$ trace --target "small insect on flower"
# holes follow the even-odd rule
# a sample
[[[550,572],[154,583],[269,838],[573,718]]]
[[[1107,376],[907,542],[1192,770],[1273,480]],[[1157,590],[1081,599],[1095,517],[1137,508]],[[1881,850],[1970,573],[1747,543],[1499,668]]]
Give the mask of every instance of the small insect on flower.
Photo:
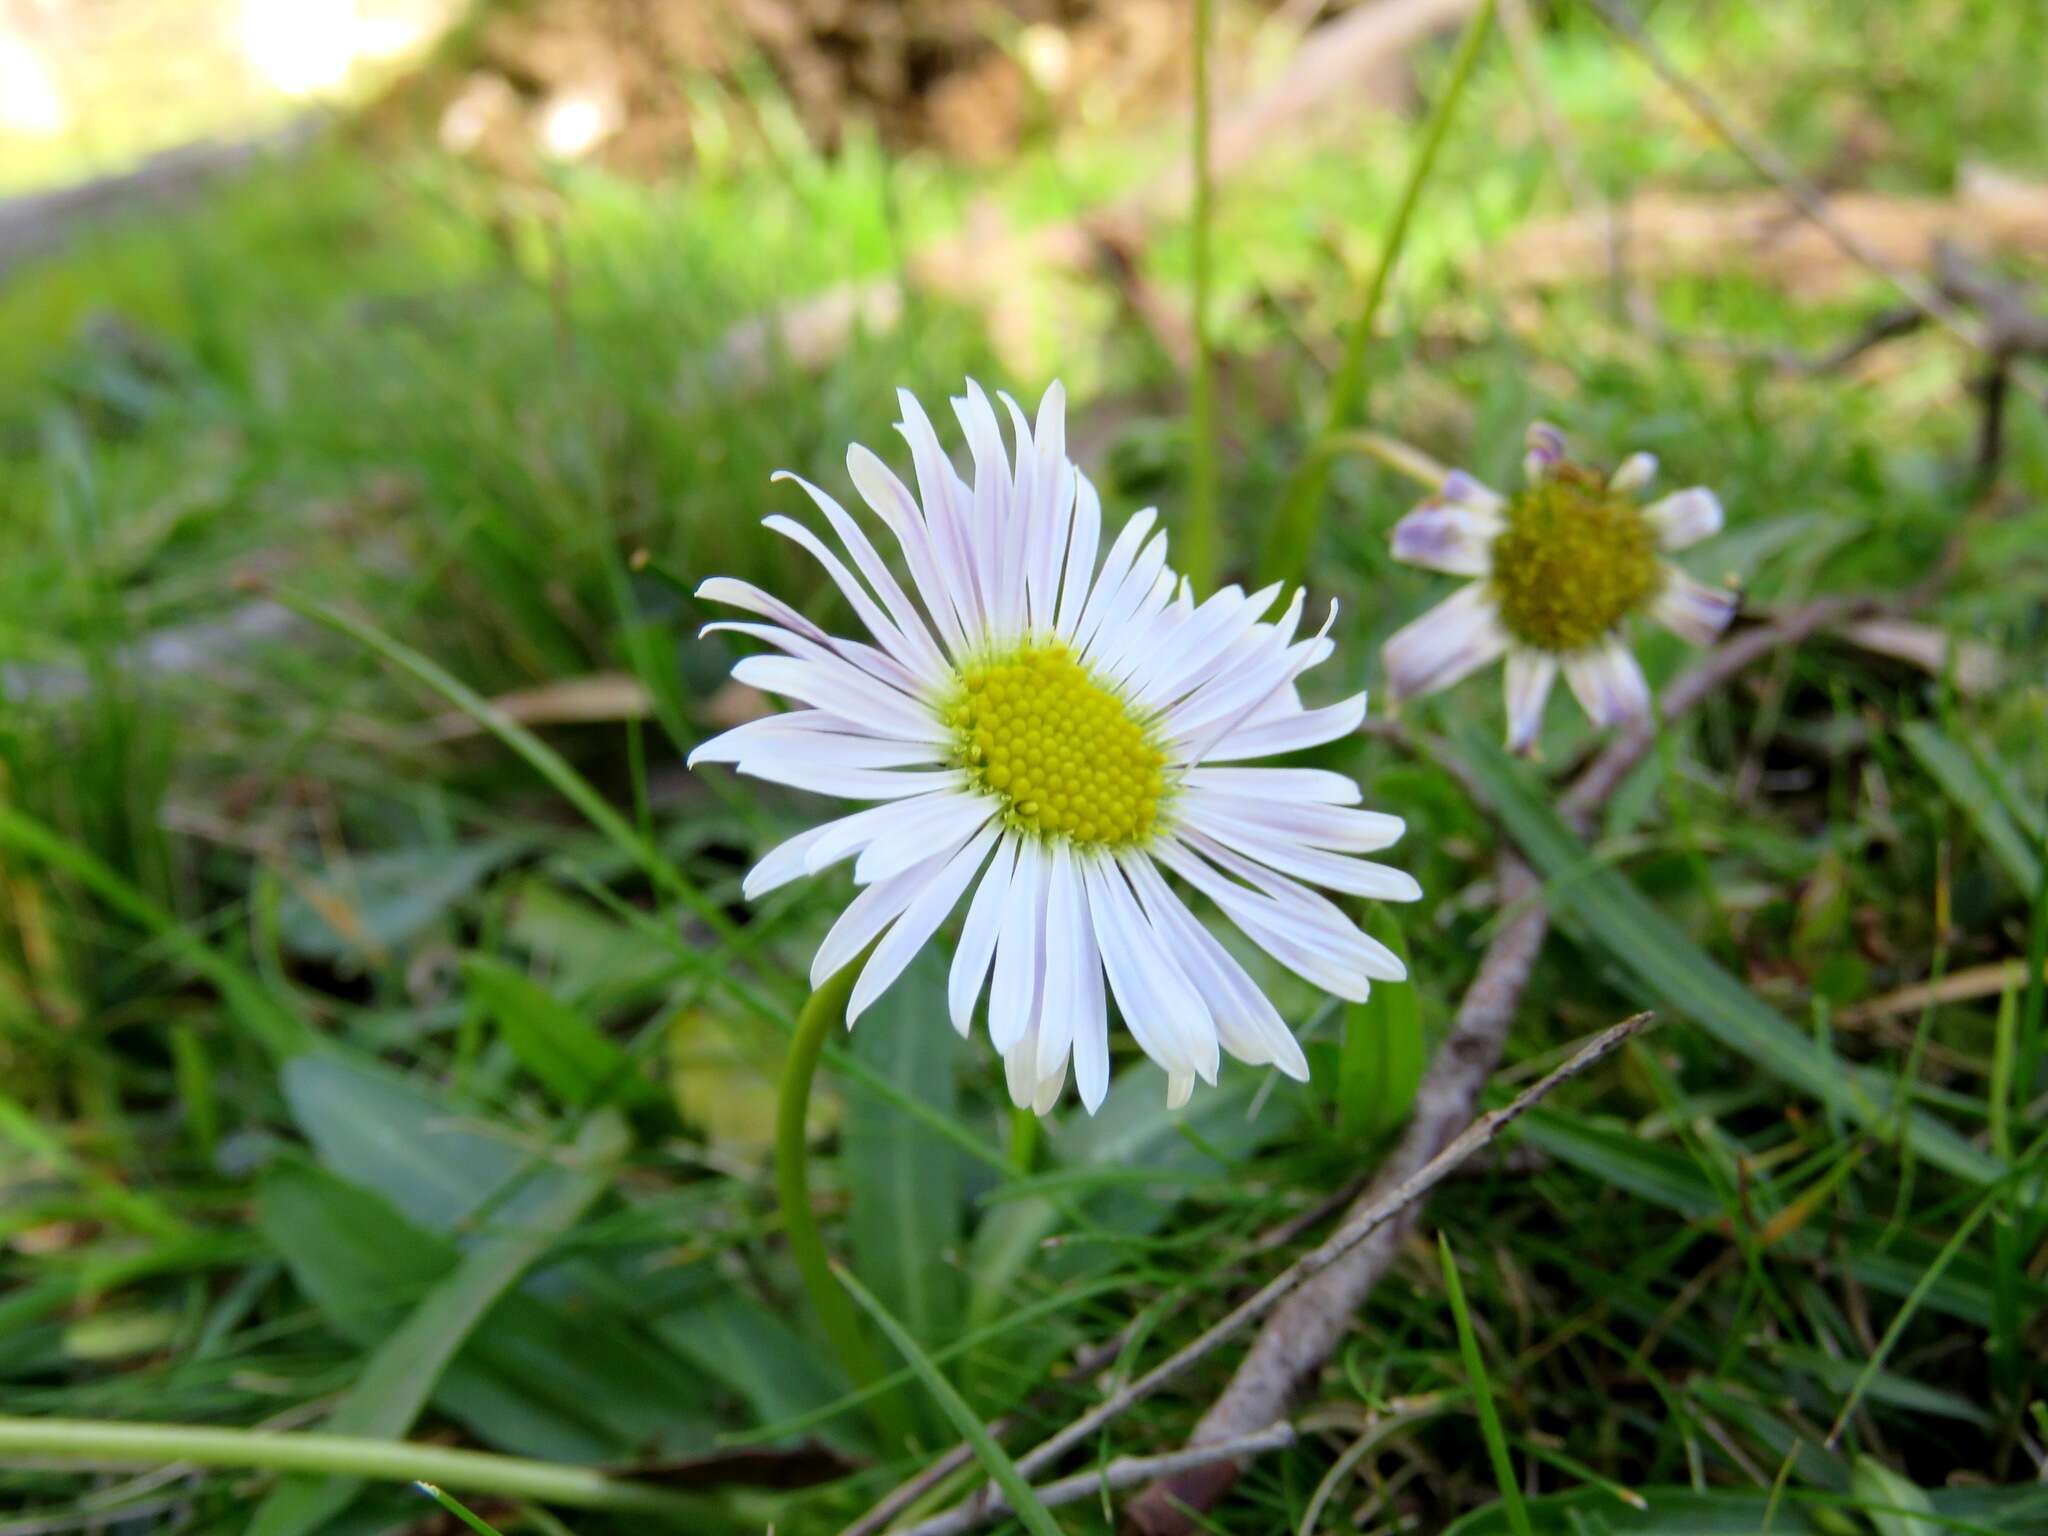
[[[1331,741],[1359,727],[1366,696],[1310,710],[1295,681],[1334,651],[1327,630],[1300,637],[1301,591],[1270,621],[1281,588],[1221,590],[1200,603],[1170,568],[1153,509],[1136,513],[1107,546],[1098,492],[1066,456],[1063,389],[1051,385],[1032,424],[1006,395],[1014,459],[987,396],[973,381],[953,404],[974,460],[971,487],[955,470],[917,400],[898,394],[917,495],[863,446],[848,451],[850,479],[903,551],[907,589],[839,502],[800,479],[860,574],[808,527],[778,514],[765,523],[814,555],[865,625],[872,642],[834,637],[777,598],[736,579],[710,579],[698,593],[769,621],[713,624],[776,648],[735,665],[734,679],[808,707],[750,722],[701,745],[689,758],[818,793],[882,803],[802,833],[769,853],[745,879],[749,899],[852,857],[859,892],[824,939],[811,968],[815,986],[874,946],[846,1009],[849,1025],[893,982],[972,888],[949,981],[951,1022],[965,1037],[982,992],[1013,1100],[1045,1114],[1060,1096],[1071,1057],[1081,1100],[1093,1113],[1108,1087],[1107,997],[1112,996],[1138,1045],[1167,1072],[1169,1101],[1184,1102],[1196,1078],[1215,1082],[1220,1050],[1306,1080],[1307,1061],[1273,1005],[1161,873],[1175,873],[1285,967],[1344,999],[1363,1000],[1373,979],[1404,980],[1402,962],[1311,886],[1387,900],[1415,900],[1420,889],[1407,873],[1352,856],[1389,847],[1404,830],[1400,818],[1361,809],[1353,781],[1322,769],[1226,766]]]
[[[1395,525],[1391,550],[1398,561],[1477,579],[1390,637],[1382,652],[1395,696],[1415,697],[1449,686],[1504,654],[1508,746],[1519,753],[1535,745],[1548,696],[1560,671],[1594,723],[1610,726],[1648,713],[1649,687],[1626,642],[1625,623],[1639,613],[1655,619],[1696,645],[1710,644],[1731,621],[1740,599],[1736,593],[1704,584],[1660,557],[1709,537],[1722,527],[1722,509],[1713,492],[1696,486],[1641,505],[1635,497],[1656,475],[1654,457],[1637,452],[1607,476],[1566,459],[1563,436],[1552,426],[1538,422],[1528,429],[1524,490],[1505,499],[1459,470],[1448,474],[1438,492]]]

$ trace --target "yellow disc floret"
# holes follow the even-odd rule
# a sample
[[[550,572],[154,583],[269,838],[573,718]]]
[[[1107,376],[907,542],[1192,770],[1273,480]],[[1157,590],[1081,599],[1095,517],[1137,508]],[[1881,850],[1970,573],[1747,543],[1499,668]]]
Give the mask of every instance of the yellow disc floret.
[[[942,706],[942,716],[953,731],[955,759],[979,788],[1002,802],[1002,818],[1014,828],[1093,846],[1121,847],[1149,839],[1167,789],[1164,752],[1125,701],[1091,675],[1063,643],[1035,641],[962,667],[957,687]]]
[[[1505,509],[1506,528],[1492,542],[1492,583],[1503,626],[1514,640],[1543,652],[1570,653],[1591,646],[1656,595],[1664,581],[1654,532],[1633,500],[1609,490],[1599,474],[1564,463],[1514,498]]]

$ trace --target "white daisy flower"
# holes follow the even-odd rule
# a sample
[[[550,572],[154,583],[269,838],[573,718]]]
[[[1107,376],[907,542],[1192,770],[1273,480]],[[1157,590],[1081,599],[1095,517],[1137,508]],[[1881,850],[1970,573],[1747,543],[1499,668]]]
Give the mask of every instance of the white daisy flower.
[[[1709,537],[1722,527],[1723,511],[1713,491],[1693,486],[1642,506],[1635,497],[1656,475],[1655,457],[1636,452],[1608,476],[1568,461],[1559,430],[1540,422],[1528,428],[1524,491],[1506,499],[1461,471],[1450,472],[1437,492],[1395,525],[1392,554],[1402,562],[1477,579],[1388,639],[1382,654],[1395,697],[1415,697],[1453,684],[1504,655],[1508,746],[1519,753],[1534,745],[1550,691],[1560,670],[1588,715],[1599,726],[1644,716],[1650,705],[1648,683],[1626,643],[1625,621],[1638,614],[1653,618],[1697,646],[1711,643],[1733,618],[1740,595],[1702,583],[1659,556]]]
[[[964,1037],[985,989],[990,1040],[1002,1055],[1013,1101],[1047,1113],[1062,1091],[1070,1057],[1082,1102],[1093,1113],[1108,1088],[1107,1001],[1112,996],[1138,1045],[1167,1072],[1169,1102],[1184,1103],[1196,1078],[1215,1082],[1220,1050],[1306,1080],[1306,1058],[1270,1001],[1161,874],[1177,874],[1283,965],[1345,1000],[1366,998],[1371,980],[1404,980],[1403,963],[1312,887],[1396,901],[1421,894],[1409,874],[1352,856],[1389,847],[1404,830],[1400,818],[1361,809],[1353,781],[1322,769],[1235,766],[1348,735],[1364,718],[1364,694],[1315,710],[1302,705],[1295,680],[1333,652],[1328,629],[1301,637],[1302,593],[1269,622],[1280,588],[1222,590],[1200,604],[1166,563],[1166,539],[1148,508],[1107,540],[1097,492],[1066,456],[1063,389],[1048,389],[1033,426],[1005,395],[1016,444],[1010,457],[989,399],[973,381],[953,404],[973,457],[973,484],[958,475],[917,400],[899,392],[917,495],[863,446],[848,451],[850,479],[903,551],[907,589],[840,503],[799,478],[859,574],[810,528],[780,515],[765,522],[816,556],[866,627],[870,641],[836,638],[767,592],[726,577],[705,581],[698,594],[768,621],[709,625],[755,637],[782,653],[740,660],[734,679],[807,706],[745,724],[702,745],[689,757],[801,789],[879,804],[806,831],[768,853],[744,881],[749,899],[850,858],[859,892],[824,939],[811,967],[814,986],[874,947],[850,995],[849,1025],[890,985],[972,889],[949,983],[951,1021]]]

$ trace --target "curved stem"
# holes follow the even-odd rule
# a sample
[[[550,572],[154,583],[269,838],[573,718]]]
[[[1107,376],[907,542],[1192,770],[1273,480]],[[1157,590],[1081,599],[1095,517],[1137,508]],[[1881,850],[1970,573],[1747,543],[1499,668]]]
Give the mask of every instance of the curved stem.
[[[1318,440],[1304,456],[1273,519],[1262,555],[1260,582],[1299,579],[1310,552],[1319,523],[1331,457],[1330,440],[1356,418],[1365,394],[1365,359],[1378,313],[1403,247],[1413,215],[1492,22],[1496,0],[1483,0],[1461,37],[1449,77],[1424,130],[1366,290],[1359,314],[1347,337],[1344,356],[1331,385],[1325,422]]]
[[[811,994],[800,1012],[780,1083],[775,1146],[776,1188],[788,1244],[814,1311],[855,1388],[868,1389],[883,1379],[883,1367],[845,1292],[833,1275],[811,1203],[808,1178],[808,1107],[819,1060],[829,1033],[843,1021],[850,993],[866,956],[845,965]],[[901,1396],[885,1391],[867,1399],[867,1412],[887,1451],[899,1451],[912,1434],[910,1421]]]
[[[650,1485],[613,1478],[595,1469],[415,1443],[331,1434],[50,1418],[0,1418],[0,1457],[35,1457],[78,1462],[83,1470],[108,1466],[189,1464],[208,1467],[336,1475],[405,1482],[420,1481],[567,1507],[628,1511],[703,1519],[714,1512],[710,1503]]]

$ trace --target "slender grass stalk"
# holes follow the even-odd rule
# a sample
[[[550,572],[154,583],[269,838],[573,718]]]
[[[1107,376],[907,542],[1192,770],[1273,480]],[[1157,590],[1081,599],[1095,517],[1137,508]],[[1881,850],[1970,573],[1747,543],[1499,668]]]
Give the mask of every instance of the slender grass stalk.
[[[834,1276],[811,1203],[808,1176],[808,1109],[818,1063],[829,1035],[842,1024],[851,991],[866,956],[845,965],[813,992],[800,1011],[780,1083],[775,1145],[776,1188],[788,1244],[813,1308],[856,1389],[874,1388],[885,1377],[882,1365],[846,1294]],[[880,1391],[866,1400],[867,1413],[889,1452],[900,1450],[913,1432],[908,1410],[899,1393]]]
[[[1191,231],[1193,367],[1190,383],[1190,512],[1182,553],[1184,570],[1197,592],[1213,586],[1220,543],[1214,365],[1211,326],[1213,187],[1210,159],[1211,94],[1210,57],[1213,40],[1213,0],[1195,0],[1193,51],[1193,132],[1192,155],[1193,199]]]
[[[1293,475],[1269,527],[1261,557],[1259,582],[1300,579],[1318,530],[1335,438],[1359,415],[1365,397],[1365,361],[1377,316],[1406,239],[1414,212],[1493,21],[1496,0],[1483,0],[1462,34],[1445,86],[1426,124],[1356,318],[1347,337],[1344,355],[1331,385],[1323,430]]]
[[[1010,1510],[1032,1536],[1064,1536],[1060,1528],[1009,1455],[1001,1447],[977,1413],[886,1308],[841,1266],[832,1266],[832,1274],[904,1356],[973,1451],[976,1459],[1006,1497]]]
[[[1525,1503],[1493,1397],[1491,1385],[1449,1241],[1440,1232],[1439,1243],[1441,1265],[1465,1369],[1509,1527],[1518,1536],[1534,1536],[1532,1521]]]
[[[480,1536],[503,1536],[502,1532],[477,1515],[465,1505],[435,1484],[418,1480],[415,1485],[422,1494],[432,1500]]]
[[[614,1478],[594,1469],[400,1441],[328,1434],[51,1418],[0,1417],[0,1457],[34,1457],[77,1462],[83,1467],[189,1464],[217,1468],[304,1473],[434,1484],[570,1507],[665,1515],[700,1523],[714,1511],[707,1502],[641,1483]]]

